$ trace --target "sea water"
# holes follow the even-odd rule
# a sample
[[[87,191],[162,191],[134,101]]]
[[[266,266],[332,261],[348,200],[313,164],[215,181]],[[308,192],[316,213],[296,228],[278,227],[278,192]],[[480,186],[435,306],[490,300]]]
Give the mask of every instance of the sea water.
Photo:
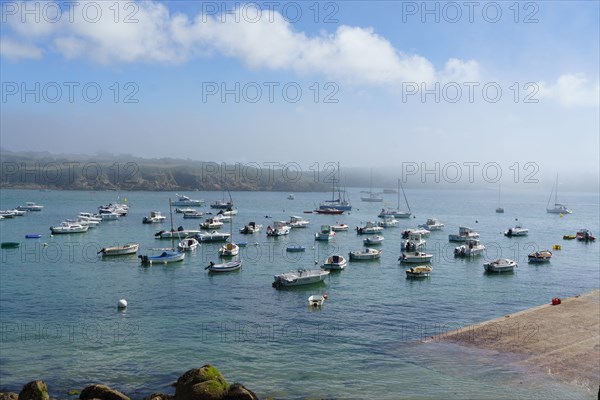
[[[139,254],[154,254],[153,248],[171,247],[171,241],[154,238],[156,231],[170,229],[168,199],[176,194],[161,192],[114,192],[1,190],[0,209],[11,208],[30,200],[45,206],[43,210],[0,222],[0,241],[21,241],[20,249],[2,249],[0,273],[0,389],[18,391],[29,380],[44,379],[53,395],[63,399],[67,390],[95,382],[105,383],[137,399],[156,391],[173,392],[172,383],[186,370],[211,362],[231,381],[239,381],[262,397],[288,398],[393,399],[403,396],[418,398],[587,398],[596,395],[576,386],[553,383],[545,374],[522,370],[514,355],[475,350],[437,340],[447,331],[550,302],[553,297],[567,297],[599,288],[599,244],[562,240],[562,236],[584,227],[599,232],[598,194],[561,192],[561,200],[575,211],[562,217],[545,212],[547,192],[504,193],[505,214],[496,214],[497,191],[407,190],[414,218],[400,220],[399,227],[385,229],[382,259],[369,262],[350,262],[344,271],[331,273],[322,285],[277,290],[271,286],[274,275],[294,270],[318,268],[327,256],[363,248],[362,239],[352,229],[374,219],[382,207],[396,208],[397,195],[385,195],[385,203],[360,203],[359,189],[350,192],[354,210],[339,216],[304,214],[329,196],[325,193],[297,193],[295,200],[286,200],[287,192],[231,192],[239,213],[232,221],[233,240],[249,242],[241,251],[242,271],[214,276],[205,270],[210,261],[219,262],[218,244],[204,244],[181,263],[143,267],[135,256],[108,258],[96,254],[101,248],[133,242],[141,244]],[[399,264],[401,231],[421,224],[435,216],[446,226],[427,237],[427,252],[434,253],[432,277],[422,280],[406,280],[405,267]],[[83,211],[94,212],[99,205],[119,200],[129,205],[129,215],[80,234],[50,236],[49,227]],[[483,257],[455,260],[448,234],[457,233],[460,225],[474,228],[489,251]],[[288,220],[294,214],[312,221],[306,229],[293,229],[289,236],[268,239],[265,228],[276,220]],[[513,258],[520,264],[513,274],[485,275],[482,263],[500,257]],[[314,234],[324,224],[347,223],[352,230],[338,233],[331,242],[314,242]],[[560,244],[549,264],[527,264],[527,253],[551,247]],[[514,340],[546,340],[543,333],[526,326]],[[530,231],[527,237],[507,238],[502,233],[519,222]],[[142,224],[142,218],[154,209],[168,216],[163,224]],[[201,220],[183,219],[181,214],[173,214],[173,225],[197,230]],[[261,233],[241,236],[238,230],[251,220],[264,225]],[[326,293],[329,297],[321,309],[309,309],[308,296]],[[222,197],[220,192],[187,193],[193,198],[204,198],[207,204]],[[286,253],[285,248],[292,243],[306,246],[305,253]],[[116,303],[125,297],[129,308],[118,312]],[[28,233],[43,233],[42,239],[24,239]],[[198,210],[217,213],[206,205]],[[220,230],[231,231],[227,223]]]

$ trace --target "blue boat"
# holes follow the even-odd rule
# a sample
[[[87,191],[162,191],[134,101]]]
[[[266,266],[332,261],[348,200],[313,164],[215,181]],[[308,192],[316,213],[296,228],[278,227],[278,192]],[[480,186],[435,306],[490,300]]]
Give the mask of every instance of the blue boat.
[[[185,257],[185,253],[181,253],[176,251],[169,251],[171,250],[162,252],[160,255],[153,256],[143,255],[138,256],[141,260],[142,264],[151,265],[157,263],[162,263],[164,264],[176,262],[183,261]]]
[[[305,247],[300,245],[291,245],[286,248],[286,251],[291,252],[301,252],[305,251]]]
[[[30,239],[35,239],[40,238],[43,236],[40,234],[27,234],[26,233],[25,238]]]

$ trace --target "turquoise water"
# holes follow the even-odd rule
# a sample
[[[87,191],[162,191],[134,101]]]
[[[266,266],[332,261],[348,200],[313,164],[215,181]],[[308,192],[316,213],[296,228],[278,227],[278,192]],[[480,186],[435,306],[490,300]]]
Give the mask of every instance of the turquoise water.
[[[344,254],[362,247],[362,238],[353,232],[339,232],[331,243],[313,242],[314,234],[321,224],[345,223],[353,228],[375,219],[382,203],[360,203],[358,189],[350,193],[355,208],[349,215],[329,216],[302,213],[329,196],[325,193],[296,193],[296,200],[286,200],[287,193],[231,193],[240,211],[233,221],[234,240],[250,242],[242,252],[244,266],[241,272],[214,276],[203,269],[211,261],[216,261],[218,245],[205,244],[179,264],[142,268],[135,257],[103,260],[95,254],[101,247],[133,241],[140,243],[140,253],[147,254],[149,248],[167,246],[171,242],[153,238],[161,225],[142,225],[142,218],[155,208],[168,216],[168,193],[140,192],[118,193],[130,205],[130,215],[79,235],[49,236],[49,227],[82,211],[95,211],[98,205],[117,200],[117,192],[0,191],[0,210],[30,201],[45,205],[44,211],[0,222],[0,241],[21,241],[20,250],[1,250],[0,289],[0,387],[16,391],[27,381],[42,378],[48,383],[51,393],[63,398],[68,388],[80,388],[90,382],[104,382],[138,399],[155,391],[171,392],[169,385],[188,369],[212,362],[232,381],[240,381],[262,397],[291,398],[396,398],[400,395],[419,398],[590,398],[596,394],[571,386],[556,384],[544,376],[519,369],[511,355],[490,354],[436,341],[422,345],[422,338],[549,302],[552,297],[566,297],[599,288],[599,244],[562,240],[562,236],[584,227],[599,233],[598,194],[561,193],[561,198],[575,213],[562,218],[545,212],[547,192],[503,193],[505,213],[496,215],[497,191],[406,191],[416,218],[384,231],[383,255],[380,261],[352,263],[341,273],[332,273],[323,285],[280,290],[271,287],[273,275],[301,268],[311,268],[334,251]],[[406,280],[403,267],[397,263],[401,230],[423,223],[429,217],[438,217],[446,228],[429,236],[427,251],[435,253],[432,277],[423,281]],[[489,254],[473,260],[454,259],[447,236],[463,224],[478,230]],[[288,220],[290,215],[301,215],[312,221],[308,228],[293,230],[287,238],[267,238],[265,233],[241,236],[237,230],[251,220],[266,226],[276,219]],[[482,263],[499,256],[517,259],[519,266],[513,275],[485,276]],[[554,243],[562,246],[548,265],[528,265],[526,255],[536,249],[551,248]],[[531,231],[526,238],[506,238],[501,233],[516,223],[515,218]],[[307,308],[308,295],[326,293],[330,296],[320,311]],[[544,340],[549,333],[525,329],[515,340]],[[195,229],[200,220],[185,220],[175,213],[173,224]],[[285,247],[291,243],[306,245],[306,253],[285,253]],[[196,193],[208,203],[221,198],[220,193]],[[115,304],[122,297],[130,303],[126,311],[118,312]],[[43,233],[42,239],[24,240],[26,233]],[[387,206],[395,206],[396,195],[386,195]]]

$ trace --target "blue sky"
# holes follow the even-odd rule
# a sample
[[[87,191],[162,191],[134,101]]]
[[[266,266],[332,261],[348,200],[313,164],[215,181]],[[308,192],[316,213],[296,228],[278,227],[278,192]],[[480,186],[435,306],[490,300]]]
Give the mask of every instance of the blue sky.
[[[61,2],[2,2],[2,7],[1,62],[2,74],[1,146],[11,150],[35,150],[68,153],[114,152],[146,157],[175,157],[222,162],[297,162],[303,165],[336,160],[345,165],[394,167],[403,162],[498,162],[504,166],[535,161],[546,175],[587,171],[597,175],[599,162],[599,2],[406,2],[383,1],[229,3],[184,1],[150,2],[79,1],[75,7]],[[231,91],[222,98],[224,87]]]

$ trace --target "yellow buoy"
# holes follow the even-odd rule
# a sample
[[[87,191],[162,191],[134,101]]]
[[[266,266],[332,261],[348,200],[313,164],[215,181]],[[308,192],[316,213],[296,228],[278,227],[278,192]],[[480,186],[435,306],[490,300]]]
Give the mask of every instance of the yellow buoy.
[[[557,244],[553,245],[553,250],[561,250],[561,246]]]

